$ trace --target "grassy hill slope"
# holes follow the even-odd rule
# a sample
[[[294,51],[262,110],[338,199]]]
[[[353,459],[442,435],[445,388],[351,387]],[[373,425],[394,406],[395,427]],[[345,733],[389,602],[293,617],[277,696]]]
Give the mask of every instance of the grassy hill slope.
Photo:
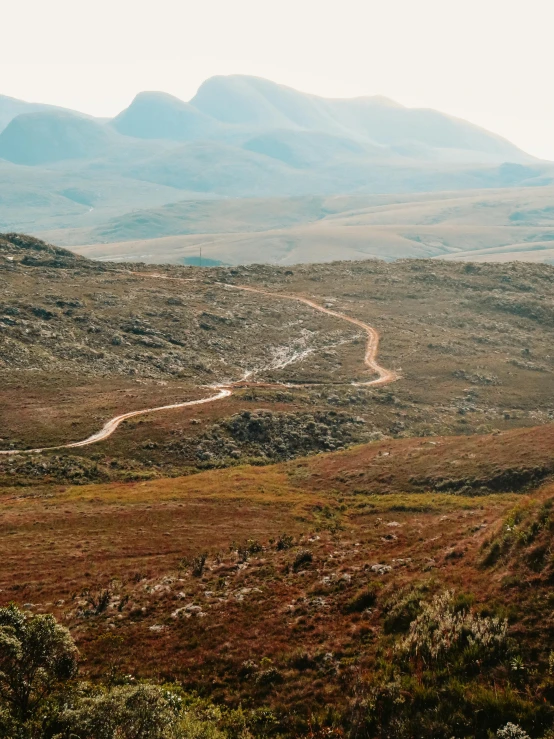
[[[540,187],[458,193],[378,196],[362,195],[350,196],[192,201],[176,203],[157,209],[128,213],[96,228],[46,233],[47,237],[73,247],[91,258],[126,260],[141,259],[147,262],[179,263],[197,257],[201,245],[204,257],[231,264],[265,261],[280,264],[366,258],[372,256],[391,260],[406,257],[426,257],[471,259],[473,254],[480,260],[508,259],[511,253],[517,253],[517,259],[548,262],[552,257],[554,234],[553,187]]]
[[[87,677],[96,680],[107,673],[178,682],[218,703],[243,706],[254,735],[308,736],[316,731],[339,737],[348,730],[401,739],[409,733],[447,739],[453,730],[482,739],[512,721],[535,737],[543,737],[553,720],[551,662],[552,500],[552,426],[489,437],[421,439],[384,442],[278,466],[211,471],[190,477],[131,484],[36,487],[34,494],[15,499],[13,487],[0,490],[4,513],[2,600],[32,603],[33,612],[54,612],[71,630],[86,661]],[[457,619],[481,637],[472,651],[464,634],[448,628]],[[475,486],[453,494],[453,477]],[[425,620],[435,616],[436,633],[425,631]]]
[[[33,614],[51,613],[72,632],[82,656],[82,680],[125,685],[148,678],[180,695],[184,689],[225,739],[283,737],[491,738],[511,722],[532,739],[549,739],[554,720],[552,597],[554,511],[554,409],[552,405],[554,268],[539,264],[469,264],[426,260],[342,262],[315,265],[200,268],[96,263],[26,235],[0,234],[0,402],[1,450],[44,447],[85,438],[116,414],[204,397],[222,380],[251,376],[221,402],[136,415],[97,445],[0,456],[0,605],[14,602]],[[363,363],[365,336],[352,324],[283,297],[299,295],[374,326],[380,334],[379,362],[400,376],[385,388],[352,384],[371,378]],[[233,289],[232,285],[264,289],[264,294]]]

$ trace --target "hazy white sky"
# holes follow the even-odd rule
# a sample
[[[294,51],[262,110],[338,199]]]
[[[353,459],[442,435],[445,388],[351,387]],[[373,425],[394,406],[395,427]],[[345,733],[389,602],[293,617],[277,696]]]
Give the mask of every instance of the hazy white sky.
[[[80,0],[1,0],[2,36],[0,63],[0,93],[28,100],[52,103],[107,117],[118,113],[141,90],[164,90],[188,101],[202,81],[211,75],[239,73],[262,76],[305,91],[336,98],[380,93],[409,106],[433,107],[470,120],[503,135],[532,154],[554,160],[554,0],[95,0],[91,3]]]

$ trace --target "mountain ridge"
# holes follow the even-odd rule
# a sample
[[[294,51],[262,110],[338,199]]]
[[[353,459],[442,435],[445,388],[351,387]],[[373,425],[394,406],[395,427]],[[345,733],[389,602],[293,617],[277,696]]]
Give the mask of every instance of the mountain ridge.
[[[326,98],[307,93],[257,77],[243,75],[213,76],[204,82],[190,102],[195,107],[226,123],[269,122],[267,116],[272,115],[271,128],[286,124],[332,133],[345,132],[383,143],[400,143],[399,136],[404,131],[399,124],[398,115],[410,117],[419,128],[419,136],[423,135],[426,126],[435,126],[435,134],[440,133],[444,145],[453,143],[452,135],[459,131],[465,137],[466,143],[477,140],[478,145],[482,145],[487,138],[489,144],[494,140],[501,152],[507,144],[509,152],[531,158],[505,139],[467,121],[430,109],[405,107],[383,96],[348,98]],[[366,129],[367,122],[358,118],[369,109],[372,113],[379,112],[385,119]],[[393,136],[386,134],[386,127],[392,125],[396,127]],[[452,130],[437,131],[436,127],[442,123]]]
[[[132,214],[130,234],[142,255],[141,239],[168,236],[174,233],[172,213],[166,225],[163,211],[151,217],[149,211],[184,200],[356,196],[512,188],[544,187],[554,183],[554,165],[531,157],[501,137],[467,122],[434,110],[408,108],[386,97],[324,98],[262,79],[240,74],[207,79],[188,103],[165,92],[143,91],[113,119],[99,119],[74,111],[0,97],[0,123],[8,121],[0,136],[0,231],[27,231],[37,235],[52,232],[65,243],[75,238],[59,233],[64,229],[84,234],[95,229],[114,234],[114,244],[125,239],[126,226],[118,239],[112,220]],[[333,236],[333,257],[339,259],[354,232],[350,228]],[[284,245],[291,259],[297,237],[279,233],[270,238],[280,254]],[[246,250],[218,255],[219,262],[252,257],[252,245],[248,236]],[[418,242],[401,238],[399,253],[409,256]],[[485,234],[478,242],[479,249],[498,248],[498,238],[491,241]],[[467,252],[468,241],[462,236],[450,245]],[[356,239],[364,255],[368,235],[360,232]],[[266,229],[277,226],[269,203]],[[156,244],[147,244],[148,259],[155,259]],[[194,233],[184,220],[176,233]],[[428,239],[428,235],[419,230],[413,236]],[[395,251],[383,255],[394,258]]]
[[[261,78],[243,75],[213,76],[202,84],[193,98],[188,103],[166,92],[146,91],[138,93],[128,107],[106,123],[102,121],[98,124],[132,138],[184,141],[214,139],[240,145],[262,131],[295,130],[341,137],[380,147],[391,147],[390,154],[408,158],[431,158],[425,147],[468,152],[467,161],[487,161],[527,163],[535,159],[507,140],[472,123],[432,109],[406,107],[384,96],[365,96],[353,98],[326,98],[303,92]],[[61,116],[92,120],[91,116],[61,108],[0,97],[0,137],[2,157],[14,162],[5,131],[22,115],[51,116],[56,113]]]

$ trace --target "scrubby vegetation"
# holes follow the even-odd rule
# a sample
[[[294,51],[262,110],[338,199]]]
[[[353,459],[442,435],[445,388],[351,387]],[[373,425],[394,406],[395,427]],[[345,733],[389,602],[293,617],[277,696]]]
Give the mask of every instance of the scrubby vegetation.
[[[223,739],[227,737],[250,738],[249,721],[255,724],[259,717],[240,710],[224,710],[185,692],[178,684],[160,685],[137,681],[131,676],[113,675],[110,682],[93,684],[78,680],[79,653],[69,632],[50,615],[31,615],[11,605],[0,609],[0,736],[11,739],[193,739]]]
[[[276,661],[267,657],[243,662],[235,677],[242,683],[250,684],[259,698],[267,700],[276,687],[286,687],[293,672],[319,675],[316,682],[338,678],[347,692],[343,709],[296,715],[284,706],[226,709],[185,690],[183,685],[175,682],[155,683],[139,680],[112,668],[101,681],[85,681],[79,674],[79,654],[70,633],[49,615],[33,615],[12,605],[0,609],[0,736],[13,739],[243,739],[272,736],[328,736],[448,739],[453,736],[470,739],[550,737],[554,716],[551,658],[546,672],[530,671],[521,657],[519,644],[508,635],[508,618],[488,615],[489,609],[472,605],[473,597],[439,590],[436,580],[410,587],[398,596],[389,595],[380,608],[388,615],[388,634],[378,639],[374,670],[363,671],[364,662],[331,653],[321,654],[300,650]],[[358,613],[377,605],[375,586],[359,593],[346,604],[346,612]],[[106,635],[108,649],[116,647],[117,637]],[[311,562],[302,549],[293,561]],[[203,615],[192,608],[187,617]],[[360,648],[369,642],[362,637]]]
[[[117,413],[204,396],[212,383],[253,373],[255,379],[218,404],[128,419],[111,438],[95,446],[0,457],[0,718],[0,735],[10,739],[254,739],[337,736],[355,739],[543,739],[554,728],[553,519],[552,296],[552,269],[538,265],[466,265],[418,262],[313,265],[284,270],[268,266],[230,269],[166,268],[166,276],[193,278],[186,282],[140,277],[143,266],[97,265],[27,237],[9,235],[0,241],[0,304],[2,448],[20,449],[85,437]],[[380,358],[385,366],[398,369],[402,379],[382,389],[352,385],[368,377],[361,365],[364,341],[354,328],[300,306],[223,288],[223,281],[302,295],[376,325],[382,333]]]
[[[553,499],[549,498],[541,504],[533,502],[518,506],[509,513],[497,534],[483,543],[483,556],[482,565],[486,568],[509,564],[532,570],[542,581],[551,582],[554,576],[554,559],[552,555],[551,544],[554,522]]]
[[[223,465],[255,458],[278,459],[346,446],[373,438],[484,433],[554,420],[551,392],[553,361],[550,349],[554,278],[552,266],[527,264],[468,265],[425,260],[345,262],[284,268],[261,265],[234,268],[152,267],[92,262],[28,236],[5,234],[0,238],[1,421],[3,449],[47,446],[88,435],[118,411],[165,404],[202,395],[205,386],[223,380],[238,380],[248,372],[251,380],[278,385],[244,389],[210,416],[197,426],[189,426],[189,411],[131,421],[120,432],[121,441],[99,446],[101,480],[114,457],[129,476],[154,473],[165,476],[212,464]],[[351,381],[369,379],[362,363],[364,338],[355,326],[292,301],[229,289],[224,285],[246,285],[272,292],[309,296],[317,302],[370,323],[381,332],[380,358],[385,366],[399,370],[403,380],[385,389],[354,388]],[[241,413],[257,411],[266,434],[263,439],[243,434]],[[42,461],[58,480],[71,479],[58,462],[44,458],[27,477],[40,477]],[[330,418],[330,411],[348,414],[355,426]],[[72,457],[90,457],[96,450],[73,450]],[[147,277],[152,271],[185,281]],[[20,462],[13,477],[27,478]]]
[[[225,723],[234,710],[241,711],[252,736],[452,737],[488,739],[511,722],[534,739],[545,736],[551,723],[553,644],[551,628],[551,489],[547,478],[512,491],[464,493],[417,487],[418,469],[437,480],[450,475],[452,458],[459,459],[456,475],[467,475],[476,468],[482,481],[524,463],[541,469],[552,453],[552,428],[546,427],[484,437],[443,440],[391,439],[332,454],[314,456],[275,466],[242,466],[174,479],[72,486],[41,485],[3,489],[2,595],[40,617],[51,612],[70,630],[83,656],[79,679],[89,682],[83,696],[94,711],[125,697],[134,685],[152,684],[183,696],[200,695],[201,716],[221,716],[209,731],[232,732]],[[84,719],[75,706],[74,721]]]
[[[224,462],[231,463],[233,459],[241,462],[254,460],[263,461],[279,461],[318,452],[339,449],[383,435],[368,428],[364,418],[332,410],[316,413],[276,413],[262,408],[252,411],[246,410],[209,427],[200,437],[184,438],[166,445],[167,449],[174,453],[183,455],[187,460],[206,461],[214,464]]]

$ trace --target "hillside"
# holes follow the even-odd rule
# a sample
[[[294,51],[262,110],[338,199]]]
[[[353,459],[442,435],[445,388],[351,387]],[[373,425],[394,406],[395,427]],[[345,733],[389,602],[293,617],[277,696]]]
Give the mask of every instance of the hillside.
[[[477,433],[547,422],[553,417],[551,335],[553,268],[543,265],[467,265],[446,261],[344,262],[316,266],[228,268],[163,267],[167,280],[151,275],[147,266],[92,262],[26,237],[7,233],[0,244],[0,267],[5,293],[2,303],[2,376],[1,407],[4,448],[42,447],[87,437],[118,413],[202,397],[206,386],[238,382],[231,397],[192,412],[205,420],[181,437],[180,415],[157,415],[120,431],[97,446],[81,448],[76,469],[87,470],[90,456],[102,453],[94,475],[175,474],[199,465],[225,465],[249,458],[272,460],[390,435]],[[363,332],[339,316],[352,316],[374,327],[381,333],[380,364],[403,375],[391,394],[386,388],[351,387],[351,383],[373,379],[362,363]],[[273,413],[260,422],[270,434],[250,438],[232,418],[242,410],[263,408]],[[322,424],[322,438],[308,447],[295,435],[312,422]],[[341,315],[332,317],[283,296],[305,296]],[[222,283],[260,289],[259,295],[226,287]],[[47,474],[58,474],[56,460],[46,465]],[[122,457],[116,468],[109,465],[112,454]],[[7,458],[5,475],[15,460]],[[62,387],[65,399],[61,407],[58,400]]]
[[[238,75],[214,77],[203,83],[189,104],[162,92],[143,92],[138,94],[129,107],[113,119],[108,126],[130,137],[180,141],[216,138],[241,145],[254,135],[266,134],[282,136],[282,131],[305,132],[348,140],[351,148],[364,141],[369,148],[364,153],[370,156],[461,162],[508,162],[528,163],[534,160],[505,139],[462,120],[431,110],[406,108],[393,101],[380,96],[351,99],[327,99],[300,92],[264,79]],[[0,100],[0,132],[21,114],[54,113],[65,116],[72,113],[52,106],[27,103],[2,96]],[[305,138],[308,152],[311,146],[310,136]]]
[[[165,139],[177,141],[186,141],[200,138],[209,137],[221,128],[216,121],[204,114],[193,106],[165,93],[155,92],[143,92],[136,96],[129,107],[123,111],[111,121],[111,125],[120,133],[132,137],[148,139]]]
[[[159,208],[131,212],[93,228],[46,232],[44,236],[75,248],[78,252],[92,258],[126,260],[140,259],[153,263],[161,261],[178,264],[197,259],[201,245],[204,258],[230,264],[266,261],[277,265],[374,257],[388,259],[423,257],[486,261],[511,260],[554,262],[552,202],[553,191],[550,187],[530,187],[488,191],[429,193],[418,195],[371,195],[195,201],[182,201]]]
[[[201,193],[212,193],[216,192],[220,195],[250,197],[257,195],[268,196],[281,192],[289,191],[293,194],[302,194],[318,189],[315,174],[308,172],[294,174],[292,168],[277,160],[219,142],[192,142],[135,165],[131,165],[123,171],[134,179],[144,180],[186,191]]]
[[[436,111],[407,108],[386,98],[325,99],[258,78],[233,75],[208,79],[189,103],[162,92],[141,92],[112,120],[97,119],[72,111],[0,98],[0,230],[25,231],[73,246],[109,241],[120,255],[145,254],[152,262],[197,258],[197,240],[142,244],[145,239],[200,233],[194,223],[178,224],[172,212],[159,207],[184,201],[232,200],[238,210],[230,222],[243,221],[244,199],[267,199],[268,220],[255,228],[268,234],[258,243],[250,239],[251,226],[246,222],[244,230],[226,229],[224,219],[217,219],[202,232],[214,234],[212,263],[246,263],[261,251],[272,261],[283,262],[364,257],[371,254],[387,257],[437,255],[458,251],[465,258],[474,248],[482,259],[496,259],[511,251],[525,259],[527,234],[479,232],[479,236],[415,233],[423,241],[444,242],[446,250],[421,249],[402,233],[354,231],[335,221],[338,230],[282,232],[290,223],[286,216],[275,220],[285,198],[366,198],[383,195],[390,204],[411,194],[415,204],[432,192],[457,199],[457,193],[502,189],[551,187],[554,180],[554,165],[531,158],[509,142],[470,123]],[[536,240],[544,254],[531,254],[529,259],[551,259],[548,237]],[[138,241],[131,253],[118,242]],[[470,226],[479,226],[482,214],[477,212]],[[183,257],[171,253],[176,245]],[[227,239],[227,233],[243,235]]]
[[[410,156],[417,150],[423,157],[424,146],[467,152],[467,161],[489,160],[522,162],[531,159],[504,139],[468,123],[431,110],[408,109],[391,100],[381,97],[356,98],[351,100],[327,99],[300,92],[264,79],[239,75],[214,77],[204,82],[191,102],[194,107],[224,123],[270,129],[292,128],[345,136],[354,139],[361,139],[395,148]]]
[[[19,115],[47,111],[49,112],[56,111],[60,112],[66,110],[55,106],[38,103],[32,103],[16,99],[16,98],[0,95],[0,132],[7,127],[10,122]],[[83,116],[88,118],[92,116]]]
[[[505,737],[547,739],[554,721],[552,604],[553,378],[554,267],[538,264],[483,264],[422,260],[336,262],[331,264],[205,268],[95,262],[27,235],[0,234],[0,420],[1,606],[16,603],[29,619],[49,613],[68,629],[80,652],[80,673],[70,673],[72,706],[84,698],[87,722],[94,719],[102,695],[160,686],[162,695],[188,719],[187,735],[251,739],[274,737]],[[282,203],[296,220],[311,217],[326,204]],[[536,223],[548,218],[547,206],[533,214],[522,202],[518,218]],[[379,203],[359,210],[359,218],[378,219]],[[89,437],[119,418],[122,422],[103,436]],[[259,203],[242,218],[260,217]]]
[[[110,163],[117,168],[130,159],[141,160],[155,153],[164,151],[166,146],[149,144],[120,135],[103,123],[71,112],[50,110],[33,113],[23,114],[13,119],[0,135],[0,157],[11,163],[28,166],[47,165],[68,160],[82,160],[81,168],[88,162],[98,160],[105,161],[104,168]],[[85,176],[85,171],[81,171],[81,176]]]
[[[44,164],[68,159],[93,158],[105,153],[113,142],[108,130],[102,125],[90,120],[69,113],[53,111],[22,114],[13,119],[0,135],[0,157],[17,164],[28,165]]]

